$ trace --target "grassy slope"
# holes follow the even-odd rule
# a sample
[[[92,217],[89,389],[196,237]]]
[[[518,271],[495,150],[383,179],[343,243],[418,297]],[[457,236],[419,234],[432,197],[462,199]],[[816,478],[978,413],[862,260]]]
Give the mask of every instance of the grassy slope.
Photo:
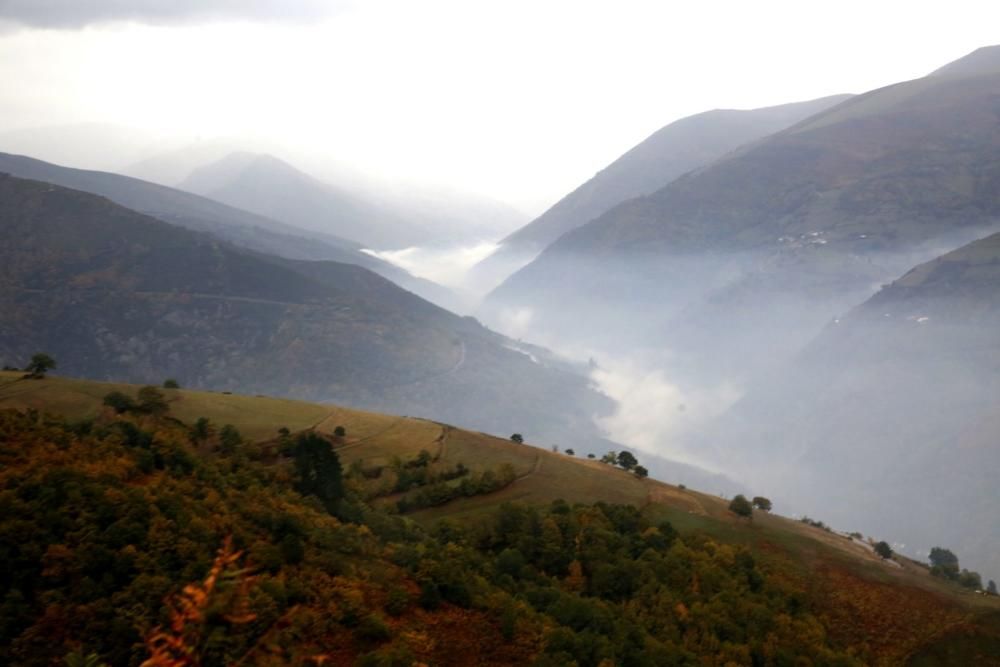
[[[881,562],[870,550],[844,537],[779,516],[756,513],[752,523],[734,518],[723,499],[651,480],[641,480],[605,465],[421,419],[378,414],[339,407],[268,398],[183,390],[164,390],[171,396],[171,414],[187,423],[203,415],[218,424],[233,423],[247,438],[269,440],[281,425],[294,431],[313,428],[328,434],[338,425],[346,427],[348,434],[339,450],[345,464],[362,459],[367,465],[383,462],[396,455],[408,459],[424,448],[448,464],[462,463],[477,471],[510,462],[520,476],[514,484],[494,494],[456,501],[415,513],[412,517],[425,524],[444,518],[468,522],[506,500],[545,505],[558,497],[571,502],[607,502],[635,504],[657,518],[669,519],[681,532],[698,531],[723,542],[747,544],[771,567],[803,583],[809,597],[822,607],[831,631],[849,643],[867,641],[882,664],[905,664],[911,657],[919,665],[952,664],[959,658],[981,661],[1000,650],[1000,599],[973,594],[931,577],[920,564],[897,557],[898,568]],[[114,389],[134,393],[134,386],[51,377],[43,380],[21,380],[21,373],[1,372],[0,377],[0,408],[35,408],[82,419],[100,413],[102,396]]]

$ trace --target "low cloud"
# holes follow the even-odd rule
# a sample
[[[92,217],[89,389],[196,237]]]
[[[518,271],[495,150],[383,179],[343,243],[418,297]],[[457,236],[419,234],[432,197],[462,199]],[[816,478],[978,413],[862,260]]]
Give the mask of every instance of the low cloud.
[[[610,438],[637,450],[666,457],[670,459],[711,469],[716,466],[694,453],[677,446],[684,435],[722,413],[741,396],[735,385],[727,384],[708,389],[685,389],[669,381],[663,371],[633,359],[603,361],[591,372],[591,378],[600,390],[616,401],[617,407],[613,415],[596,420]]]
[[[401,267],[416,276],[430,280],[447,287],[458,288],[465,286],[465,276],[478,263],[496,251],[498,244],[485,242],[469,246],[443,247],[411,247],[399,250],[386,251],[364,250],[366,253]]]
[[[0,0],[0,22],[36,28],[61,29],[79,29],[89,25],[122,22],[132,22],[156,25],[175,25],[228,20],[278,22],[299,22],[317,20],[345,10],[350,3],[346,0],[88,0]]]

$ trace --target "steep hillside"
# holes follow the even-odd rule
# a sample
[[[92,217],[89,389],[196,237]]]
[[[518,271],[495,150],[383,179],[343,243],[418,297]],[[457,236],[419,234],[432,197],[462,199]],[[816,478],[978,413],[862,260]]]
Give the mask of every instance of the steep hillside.
[[[1000,234],[994,234],[913,269],[825,329],[790,366],[760,382],[705,439],[717,447],[716,454],[799,509],[868,531],[890,531],[913,552],[926,552],[941,542],[987,573],[1000,573],[1000,523],[991,500],[995,495],[995,472],[1000,464],[1000,346]],[[837,503],[818,503],[818,498],[835,492],[842,500]]]
[[[513,342],[411,295],[363,268],[330,262],[299,262],[248,253],[201,234],[171,226],[89,194],[3,175],[0,179],[0,301],[0,359],[14,365],[41,348],[56,356],[65,372],[85,377],[157,382],[170,375],[186,385],[336,401],[462,422],[494,433],[521,430],[557,443],[597,437],[590,418],[607,410],[611,402],[589,389],[585,378],[552,360],[533,358],[513,349]]]
[[[155,643],[141,641],[155,624],[169,621],[162,599],[206,577],[214,548],[230,536],[256,575],[235,589],[224,582],[241,581],[235,566],[219,567],[230,574],[204,589],[217,614],[189,615],[176,637],[199,652],[205,664],[223,664],[245,654],[244,665],[322,656],[336,664],[423,661],[431,665],[598,664],[603,660],[635,665],[690,664],[807,659],[814,664],[947,665],[950,661],[995,666],[1000,637],[1000,599],[966,593],[904,557],[881,561],[865,542],[758,510],[749,522],[730,513],[722,499],[634,476],[612,467],[485,436],[439,423],[273,399],[164,389],[166,403],[156,414],[101,407],[101,397],[114,390],[136,397],[137,387],[0,373],[0,469],[7,512],[0,531],[18,538],[4,542],[3,609],[1,656],[25,664],[47,664],[73,650],[96,653],[115,664],[136,664]],[[332,496],[301,485],[308,452],[332,447],[341,464]],[[416,511],[405,507],[440,494],[442,488],[465,489],[455,497]],[[505,480],[497,490],[483,486],[491,474]]]
[[[839,95],[803,102],[750,110],[714,110],[683,118],[662,128],[620,157],[530,223],[504,239],[499,250],[477,269],[482,279],[485,274],[495,278],[494,285],[532,258],[565,233],[591,221],[621,202],[656,191],[685,173],[708,165],[739,147],[786,128],[812,115],[848,99],[850,95]]]
[[[593,334],[581,321],[584,315],[603,324],[596,334],[612,339],[619,334],[684,352],[687,374],[740,380],[793,352],[827,321],[870,295],[874,286],[927,259],[985,233],[1000,222],[1000,130],[997,122],[1000,76],[1000,72],[971,77],[934,76],[895,85],[852,98],[789,129],[741,149],[710,167],[685,175],[655,193],[620,204],[596,220],[561,237],[535,261],[510,278],[490,298],[494,316],[501,322],[503,310],[531,310],[540,329],[550,328],[571,339]],[[629,331],[613,323],[629,321]]]
[[[186,192],[111,173],[67,168],[23,156],[0,154],[0,172],[23,178],[38,180],[103,196],[125,207],[180,226],[210,233],[222,239],[255,251],[296,259],[317,260],[330,260],[363,266],[428,299],[447,307],[456,301],[446,289],[428,281],[416,278],[403,270],[360,251],[362,247],[355,241],[303,229]]]
[[[1000,69],[1000,45],[979,48],[966,56],[933,72],[930,76],[956,77],[973,76],[994,73]]]
[[[377,193],[325,183],[270,155],[237,152],[193,171],[178,187],[269,217],[284,220],[311,231],[333,234],[357,240],[367,247],[382,250],[444,242],[451,243],[494,238],[517,223],[519,214],[495,204],[489,206],[458,194],[436,197],[427,193],[401,195],[384,188]]]

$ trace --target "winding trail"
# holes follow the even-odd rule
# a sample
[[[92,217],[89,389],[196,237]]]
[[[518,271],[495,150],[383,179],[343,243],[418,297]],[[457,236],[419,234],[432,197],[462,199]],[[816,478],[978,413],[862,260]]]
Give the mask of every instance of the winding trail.
[[[379,431],[364,437],[352,443],[336,449],[335,451],[340,452],[356,448],[363,445],[372,440],[381,436],[405,421],[407,417],[399,417],[387,426]]]
[[[542,468],[542,452],[539,452],[536,457],[533,467],[527,472],[515,478],[511,485],[512,485],[537,473]]]
[[[445,458],[447,451],[447,444],[449,436],[452,430],[451,426],[445,424],[441,424],[441,432],[435,442],[438,442],[438,451],[434,460],[441,460]]]

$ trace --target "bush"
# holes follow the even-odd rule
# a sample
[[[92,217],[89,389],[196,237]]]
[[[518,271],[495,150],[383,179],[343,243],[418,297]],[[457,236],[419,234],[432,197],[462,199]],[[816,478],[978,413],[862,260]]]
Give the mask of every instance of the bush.
[[[421,592],[419,598],[419,602],[420,606],[427,610],[436,610],[440,605],[442,600],[440,590],[436,583],[430,580],[425,580],[421,582]]]
[[[753,498],[752,503],[753,507],[762,511],[770,512],[772,508],[772,503],[767,497],[757,496]]]
[[[732,500],[729,505],[729,510],[740,517],[752,518],[753,507],[750,501],[746,497],[741,494],[737,494]]]
[[[346,430],[344,426],[338,425],[333,432],[334,436],[341,438],[346,437]]]
[[[959,577],[959,559],[953,552],[947,549],[939,547],[935,547],[930,550],[929,559],[931,565],[931,573],[936,576],[948,579],[955,580]]]
[[[112,391],[104,396],[103,405],[110,407],[118,414],[122,414],[130,410],[134,410],[136,406],[135,402],[132,398],[120,391]]]
[[[169,378],[163,381],[163,388],[170,389],[179,389],[180,386],[177,380],[172,378]]]
[[[236,451],[237,447],[243,443],[242,436],[237,428],[230,424],[225,424],[221,429],[219,433],[219,440],[220,450],[224,453],[230,454]]]
[[[617,463],[620,467],[626,470],[632,470],[638,465],[638,461],[634,455],[627,451],[623,451],[618,454]]]
[[[963,569],[959,575],[957,581],[962,587],[980,591],[983,588],[981,576],[978,572],[971,571]]]
[[[893,551],[888,543],[884,541],[879,541],[874,547],[874,552],[878,555],[883,559],[888,559],[892,557]]]
[[[389,590],[385,607],[386,612],[395,617],[401,616],[409,607],[411,601],[409,593],[403,587],[397,586]]]
[[[384,621],[377,614],[370,614],[361,621],[356,630],[357,636],[362,640],[375,643],[386,641],[391,637],[391,631]]]
[[[42,378],[50,370],[55,368],[57,364],[54,358],[47,354],[43,353],[36,353],[31,358],[24,370],[28,373],[30,377],[37,378]]]
[[[160,416],[168,412],[169,406],[164,395],[158,388],[151,386],[144,386],[138,391],[137,402],[137,409],[142,412],[155,416]]]

